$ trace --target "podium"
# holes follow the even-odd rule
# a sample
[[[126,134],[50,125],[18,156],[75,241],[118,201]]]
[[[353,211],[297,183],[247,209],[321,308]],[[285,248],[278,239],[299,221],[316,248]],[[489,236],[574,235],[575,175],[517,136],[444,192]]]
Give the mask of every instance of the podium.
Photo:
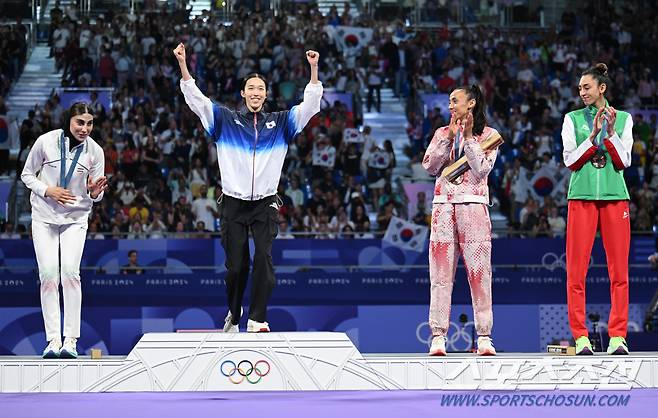
[[[531,390],[574,390],[658,388],[658,353],[635,353],[630,356],[553,357],[545,354],[502,354],[495,357],[478,357],[472,354],[450,354],[446,357],[429,357],[425,355],[361,354],[346,334],[333,332],[247,333],[202,332],[198,333],[146,333],[126,357],[80,358],[75,360],[45,359],[34,357],[0,357],[0,392],[72,392],[281,391],[385,390],[408,389],[500,390],[524,389]]]

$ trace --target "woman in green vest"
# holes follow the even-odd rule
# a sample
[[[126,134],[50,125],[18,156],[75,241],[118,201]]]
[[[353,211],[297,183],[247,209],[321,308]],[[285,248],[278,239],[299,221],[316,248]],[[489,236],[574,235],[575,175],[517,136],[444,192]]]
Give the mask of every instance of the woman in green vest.
[[[568,193],[568,211],[566,243],[568,315],[571,330],[576,343],[576,354],[593,354],[585,321],[585,281],[596,231],[600,229],[607,260],[612,302],[608,324],[609,341],[608,354],[628,354],[628,348],[625,340],[628,320],[628,264],[630,240],[629,194],[624,181],[623,170],[631,165],[632,133],[632,119],[629,114],[610,107],[604,96],[612,84],[605,64],[600,63],[583,72],[578,86],[580,95],[585,107],[571,112],[565,116],[562,131],[564,164],[572,171]]]

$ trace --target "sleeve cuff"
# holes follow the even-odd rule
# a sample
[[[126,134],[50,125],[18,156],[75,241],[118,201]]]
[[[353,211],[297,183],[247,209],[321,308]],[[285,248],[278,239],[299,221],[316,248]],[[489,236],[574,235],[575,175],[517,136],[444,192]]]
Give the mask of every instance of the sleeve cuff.
[[[35,188],[34,192],[38,195],[45,198],[46,197],[46,193],[48,186],[44,184],[37,184]]]
[[[626,168],[627,166],[621,157],[619,150],[623,150],[623,147],[618,136],[616,134],[608,138],[604,139],[604,143],[607,150],[609,154],[616,169],[620,170]]]
[[[305,88],[305,92],[311,93],[314,94],[321,94],[323,91],[323,87],[322,82],[314,83],[309,82]]]
[[[100,202],[103,198],[104,194],[104,191],[97,196],[97,198],[93,198],[89,192],[87,192],[88,195],[91,200],[96,203],[96,202]]]

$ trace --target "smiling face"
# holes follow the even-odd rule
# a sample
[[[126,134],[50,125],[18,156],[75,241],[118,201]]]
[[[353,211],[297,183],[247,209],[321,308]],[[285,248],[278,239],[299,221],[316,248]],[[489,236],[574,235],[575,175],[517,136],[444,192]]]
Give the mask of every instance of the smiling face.
[[[261,78],[253,77],[246,81],[244,89],[240,91],[241,95],[244,99],[248,109],[253,112],[257,112],[261,110],[264,102],[267,96],[266,86],[264,81]]]
[[[71,117],[69,129],[75,139],[80,142],[83,142],[91,132],[93,129],[93,116],[88,113],[84,113],[79,115],[75,115]]]
[[[607,87],[605,84],[600,84],[595,78],[588,74],[581,77],[578,87],[580,96],[586,106],[594,104],[602,100]]]
[[[463,89],[454,90],[450,95],[449,100],[449,108],[451,115],[455,115],[457,119],[463,119],[474,106],[476,101],[473,99],[469,99],[467,93]]]

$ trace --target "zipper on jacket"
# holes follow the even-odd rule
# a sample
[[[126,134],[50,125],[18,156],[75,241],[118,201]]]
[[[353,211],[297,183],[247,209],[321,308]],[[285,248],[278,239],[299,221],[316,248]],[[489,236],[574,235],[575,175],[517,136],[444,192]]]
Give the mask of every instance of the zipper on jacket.
[[[257,115],[254,111],[254,129],[255,137],[253,153],[252,166],[252,180],[251,199],[253,202],[254,198],[255,176],[255,166],[256,148],[258,139],[257,120]]]

